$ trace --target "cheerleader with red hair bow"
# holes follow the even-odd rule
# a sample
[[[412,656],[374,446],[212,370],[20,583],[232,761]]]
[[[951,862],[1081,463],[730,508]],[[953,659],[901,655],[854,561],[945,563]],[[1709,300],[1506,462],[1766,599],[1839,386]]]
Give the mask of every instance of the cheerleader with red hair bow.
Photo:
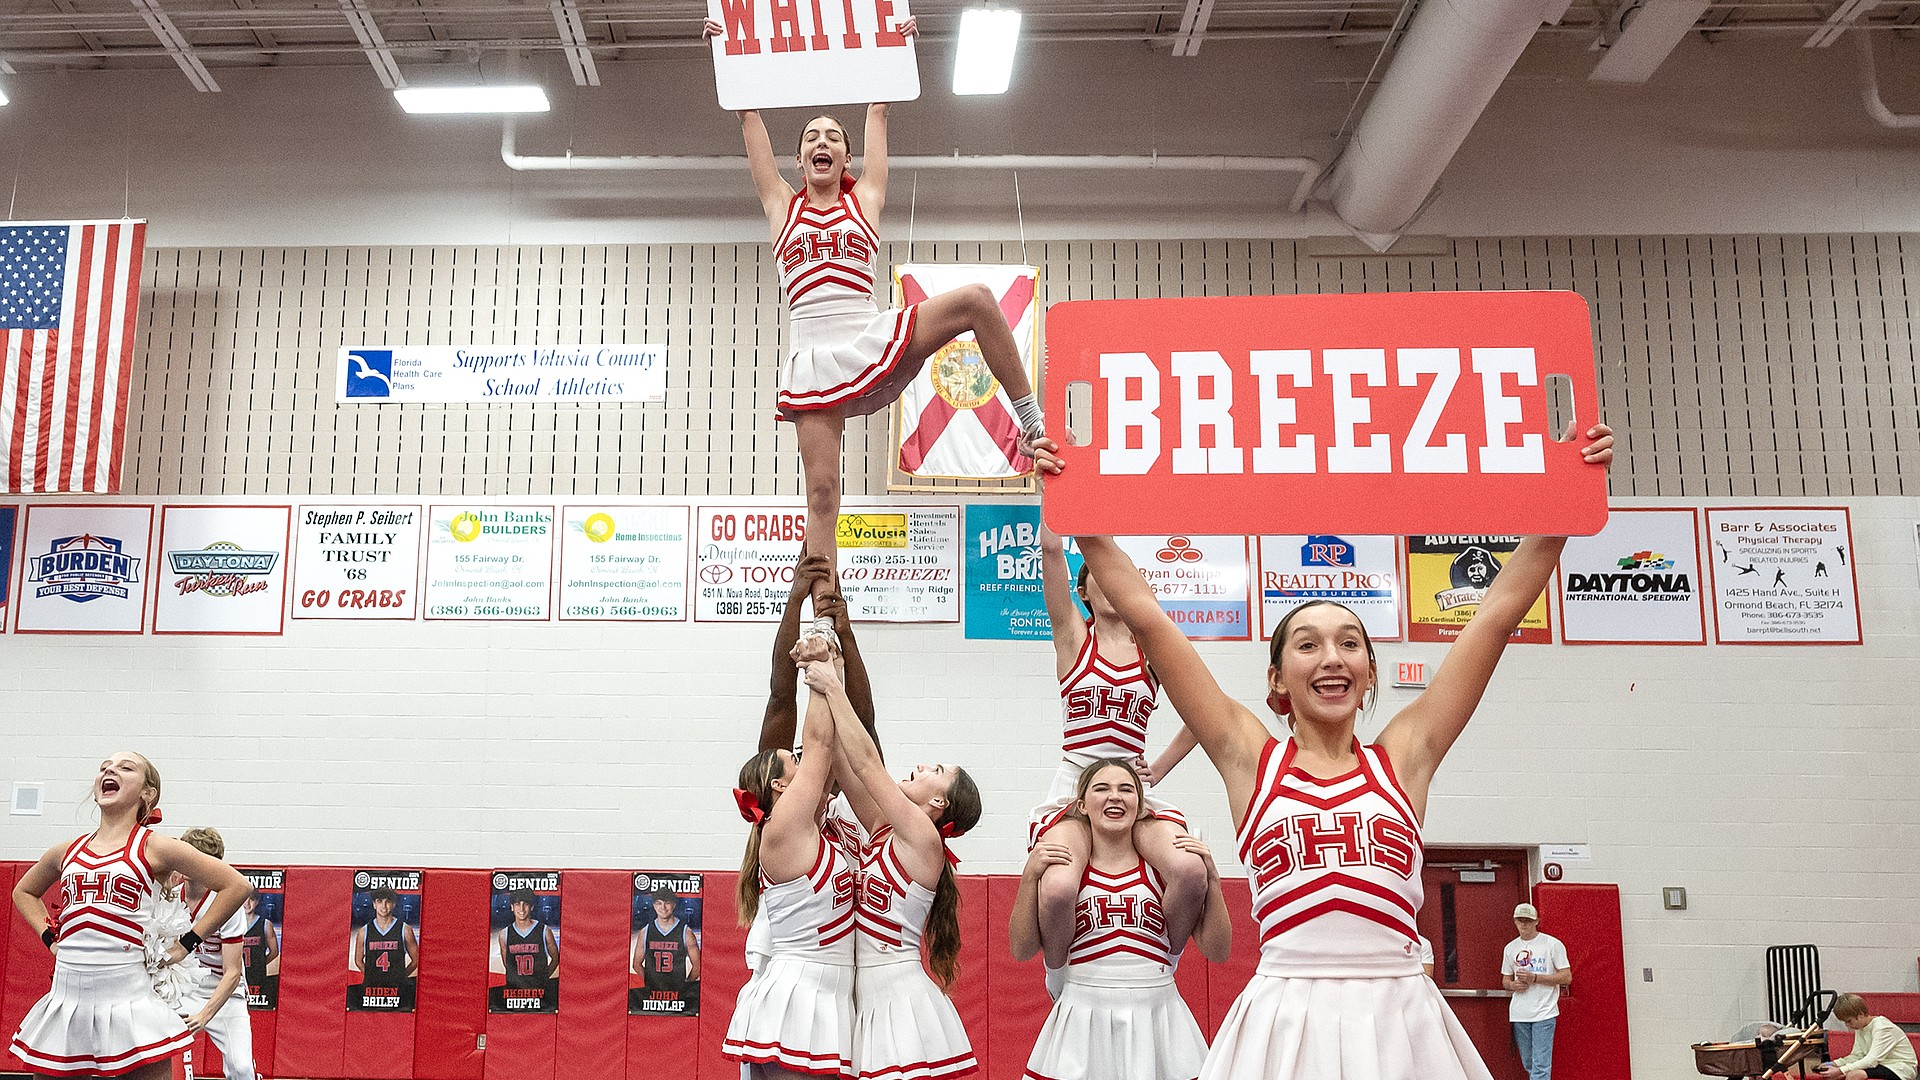
[[[228,921],[250,890],[243,876],[225,863],[147,827],[159,821],[160,775],[151,762],[139,753],[119,752],[101,762],[91,792],[100,813],[100,828],[64,846],[51,848],[19,880],[12,893],[15,906],[56,956],[52,989],[29,1010],[8,1048],[37,1073],[71,1076],[119,1076],[155,1080],[170,1076],[169,1059],[189,1046],[192,1037],[178,1015],[157,994],[145,961],[145,936],[162,883],[175,872],[216,895],[164,959],[177,964]],[[42,898],[59,885],[66,899],[57,930]]]

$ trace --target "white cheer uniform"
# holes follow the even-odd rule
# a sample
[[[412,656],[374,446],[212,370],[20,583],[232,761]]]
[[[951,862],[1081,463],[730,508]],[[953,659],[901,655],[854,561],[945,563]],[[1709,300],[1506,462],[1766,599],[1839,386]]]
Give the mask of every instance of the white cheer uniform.
[[[936,894],[912,880],[898,857],[892,825],[877,829],[862,859],[857,907],[854,1056],[855,1073],[863,1080],[941,1080],[975,1071],[979,1066],[955,1006],[928,975],[921,962],[922,934]]]
[[[844,793],[830,799],[820,820],[820,833],[829,843],[838,847],[849,866],[858,868],[868,843],[868,836]],[[767,908],[763,905],[758,910],[748,930],[745,948],[745,963],[749,972],[758,971],[772,951],[772,940]]]
[[[1089,865],[1084,877],[1076,911],[1076,930],[1060,994],[1039,1035],[1024,1074],[1026,1080],[1193,1080],[1208,1050],[1203,1035],[1174,983],[1174,963],[1167,937],[1160,876],[1143,861],[1123,874],[1107,874]]]
[[[879,238],[852,191],[843,191],[840,202],[826,209],[810,207],[804,190],[793,197],[775,249],[788,310],[788,348],[779,379],[778,406],[782,418],[791,420],[796,412],[831,409],[848,416],[866,415],[889,406],[919,371],[903,362],[917,308],[878,310],[874,297]]]
[[[840,848],[821,836],[814,863],[805,875],[775,884],[762,875],[760,905],[767,918],[768,954],[740,993],[722,1047],[724,1056],[742,1063],[744,1076],[756,1075],[754,1066],[768,1066],[811,1075],[851,1076],[856,873]]]
[[[61,884],[67,901],[58,924],[58,948],[51,991],[32,1007],[9,1044],[12,1053],[38,1073],[117,1076],[174,1056],[192,1042],[179,1017],[158,997],[144,960],[144,935],[158,891],[146,853],[150,830],[138,825],[121,848],[103,855],[88,848],[89,836],[73,841],[61,860]]]
[[[1250,868],[1253,914],[1262,935],[1258,972],[1236,1000],[1215,1038],[1200,1078],[1213,1080],[1491,1080],[1490,1074],[1434,983],[1422,974],[1415,916],[1422,902],[1423,842],[1417,816],[1379,747],[1353,745],[1360,766],[1344,776],[1320,780],[1292,766],[1295,746],[1270,739],[1261,757],[1255,794],[1239,831],[1241,861]]]
[[[1147,725],[1158,704],[1159,683],[1142,656],[1130,664],[1116,664],[1100,656],[1092,622],[1088,621],[1086,639],[1069,672],[1059,681],[1063,723],[1062,761],[1050,785],[1045,801],[1031,813],[1028,841],[1029,850],[1047,830],[1065,819],[1077,796],[1078,779],[1086,767],[1099,760],[1118,758],[1130,760],[1145,754]],[[1143,790],[1141,801],[1149,816],[1169,820],[1184,829],[1187,821],[1177,808]]]
[[[223,1057],[225,1080],[253,1080],[256,1076],[252,1050],[252,1035],[244,974],[206,1025],[208,1036]],[[179,1008],[183,1016],[191,1016],[204,1009],[224,975],[223,945],[229,941],[238,944],[245,937],[248,920],[244,910],[238,909],[219,930],[203,939],[196,954],[201,969],[194,986],[183,995]],[[217,894],[209,892],[193,907],[192,918],[196,924]]]

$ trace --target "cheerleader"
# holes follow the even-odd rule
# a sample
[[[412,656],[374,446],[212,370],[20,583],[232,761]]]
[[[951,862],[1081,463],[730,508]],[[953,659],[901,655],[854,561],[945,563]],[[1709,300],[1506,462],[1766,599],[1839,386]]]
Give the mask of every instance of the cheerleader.
[[[84,1076],[120,1076],[156,1080],[169,1076],[169,1058],[190,1046],[191,1032],[157,994],[144,960],[144,935],[163,882],[174,872],[216,895],[165,957],[165,963],[178,963],[229,921],[250,889],[242,876],[224,863],[173,838],[150,832],[148,825],[159,821],[160,777],[152,763],[137,753],[120,751],[101,763],[91,787],[101,817],[96,831],[45,853],[19,880],[12,893],[15,906],[56,956],[52,990],[31,1008],[9,1045],[13,1054],[39,1073]],[[66,902],[56,929],[42,898],[58,884]]]
[[[1136,846],[1167,887],[1168,939],[1183,944],[1193,934],[1194,922],[1204,907],[1208,873],[1202,860],[1179,847],[1178,839],[1186,834],[1184,817],[1174,805],[1151,796],[1146,786],[1165,777],[1197,743],[1184,726],[1150,768],[1144,758],[1147,725],[1157,706],[1158,683],[1127,628],[1083,566],[1077,582],[1070,586],[1062,538],[1041,526],[1042,578],[1060,686],[1063,726],[1062,758],[1044,802],[1034,810],[1029,827],[1029,846],[1049,834],[1069,851],[1069,861],[1043,873],[1038,894],[1048,970],[1055,973],[1067,961],[1091,840],[1087,823],[1076,811],[1083,771],[1097,761],[1121,757],[1134,761],[1144,788],[1139,793],[1145,812],[1135,824]],[[1077,595],[1091,617],[1083,619],[1073,597]]]
[[[1505,563],[1425,691],[1387,724],[1374,745],[1361,746],[1354,735],[1358,714],[1371,702],[1378,680],[1372,645],[1358,616],[1338,603],[1311,600],[1290,612],[1273,633],[1267,677],[1269,706],[1290,722],[1290,737],[1276,740],[1252,713],[1220,689],[1198,654],[1160,608],[1138,572],[1109,537],[1079,541],[1087,565],[1157,671],[1172,701],[1222,776],[1251,883],[1254,915],[1261,928],[1261,964],[1221,1025],[1200,1076],[1205,1080],[1465,1080],[1488,1080],[1488,1071],[1432,981],[1422,975],[1415,915],[1422,901],[1422,821],[1434,772],[1474,712],[1510,636],[1547,583],[1565,538],[1528,537]],[[1586,432],[1585,462],[1603,469],[1613,457],[1611,432],[1598,424]]]
[[[733,797],[750,830],[738,883],[738,906],[743,926],[751,924],[764,905],[766,916],[766,956],[740,993],[722,1047],[723,1055],[742,1063],[743,1079],[762,1080],[792,1075],[839,1075],[851,1072],[856,868],[841,850],[823,836],[819,823],[825,804],[834,747],[834,716],[822,696],[813,694],[804,720],[805,755],[777,747],[757,753],[743,765]]]
[[[197,978],[182,995],[179,1007],[189,1032],[205,1031],[223,1058],[225,1080],[254,1080],[256,1074],[252,1050],[252,1035],[244,982],[245,964],[243,949],[249,913],[238,909],[217,931],[202,938],[196,952],[200,970]],[[222,835],[214,828],[195,828],[182,834],[181,841],[212,858],[224,860],[226,850]],[[219,895],[176,875],[175,881],[184,887],[184,901],[196,922],[217,900]]]
[[[877,747],[861,728],[831,663],[815,658],[804,667],[809,688],[826,699],[836,722],[837,755],[848,801],[871,835],[861,859],[856,901],[854,1071],[861,1080],[940,1080],[973,1072],[979,1067],[956,1009],[945,993],[958,975],[960,897],[946,840],[963,834],[976,825],[983,811],[978,787],[964,769],[954,765],[919,765],[901,782],[890,778]]]
[[[1160,876],[1137,848],[1144,785],[1130,759],[1117,758],[1090,763],[1077,778],[1076,807],[1090,825],[1091,851],[1083,871],[1063,983],[1026,1067],[1026,1080],[1192,1080],[1207,1052],[1203,1035],[1173,982],[1178,953],[1168,932],[1173,913]],[[1047,931],[1040,922],[1038,897],[1042,873],[1068,867],[1071,857],[1063,842],[1044,839],[1034,844],[1015,899],[1010,939],[1016,959],[1026,960],[1042,948]],[[1207,875],[1201,910],[1186,920],[1203,955],[1215,962],[1226,962],[1231,950],[1231,925],[1211,855],[1197,839],[1183,833],[1176,839],[1184,853],[1201,863]]]
[[[778,402],[780,418],[795,423],[808,499],[807,546],[834,561],[841,489],[841,444],[846,418],[879,411],[896,399],[929,356],[961,334],[972,333],[988,368],[1012,400],[1023,451],[1044,431],[1044,420],[1007,319],[989,288],[973,284],[900,309],[878,311],[875,290],[880,240],[876,228],[884,207],[888,174],[888,104],[876,103],[866,109],[864,166],[857,180],[849,169],[854,150],[848,130],[834,116],[814,116],[800,134],[795,159],[803,186],[797,191],[782,177],[766,126],[754,110],[739,114],[750,172],[768,222],[788,308],[787,353],[780,372]],[[916,21],[908,17],[895,30],[904,37],[916,34]],[[829,634],[830,623],[817,613],[810,633]],[[707,37],[725,35],[721,23],[709,19],[704,26]]]

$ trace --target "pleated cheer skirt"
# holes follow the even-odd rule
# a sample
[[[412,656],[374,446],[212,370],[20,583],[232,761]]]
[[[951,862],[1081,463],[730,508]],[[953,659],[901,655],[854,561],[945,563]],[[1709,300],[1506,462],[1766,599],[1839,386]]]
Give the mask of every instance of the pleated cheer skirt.
[[[155,994],[152,979],[143,963],[87,967],[56,963],[51,991],[32,1007],[9,1044],[11,1051],[37,1073],[118,1076],[172,1056],[188,1048],[193,1040],[177,1014]]]
[[[1257,974],[1235,1002],[1217,1034],[1201,1075],[1202,1080],[1492,1080],[1489,1072],[1432,980],[1419,974],[1392,978],[1292,978]]]
[[[854,1065],[859,1080],[941,1080],[974,1072],[979,1066],[954,1004],[925,972],[917,954],[877,966],[859,966],[856,977],[856,1013],[854,1025]]]
[[[776,955],[769,958],[741,990],[723,1044],[723,1055],[740,1062],[776,1065],[792,1071],[821,1076],[853,1076],[854,968]]]
[[[1149,985],[1100,985],[1085,981],[1070,968],[1068,979],[1038,1037],[1024,1075],[1027,1080],[1194,1080],[1207,1054],[1206,1040],[1170,976]]]
[[[782,418],[791,420],[795,412],[830,409],[846,416],[862,416],[884,409],[895,400],[918,373],[918,367],[903,362],[917,308],[909,308],[797,317],[789,319],[789,348],[779,376],[778,407]]]

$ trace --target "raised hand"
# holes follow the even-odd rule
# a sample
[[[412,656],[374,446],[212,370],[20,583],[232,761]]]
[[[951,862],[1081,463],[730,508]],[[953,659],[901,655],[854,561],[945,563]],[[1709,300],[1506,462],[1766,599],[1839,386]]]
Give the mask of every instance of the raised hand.
[[[709,18],[704,21],[702,32],[703,41],[724,36],[726,30],[720,21]]]
[[[914,38],[917,34],[917,18],[910,16],[895,27],[895,32],[906,38]]]
[[[1057,453],[1058,445],[1051,437],[1041,436],[1031,442],[1031,453],[1038,471],[1045,475],[1056,475],[1063,471],[1064,463]]]
[[[827,694],[841,687],[841,682],[833,664],[829,661],[821,660],[813,660],[801,665],[801,672],[810,690],[823,694]]]
[[[1610,427],[1604,424],[1597,424],[1585,431],[1586,436],[1591,442],[1582,449],[1583,459],[1588,463],[1609,466],[1613,458],[1613,450],[1614,440]]]

